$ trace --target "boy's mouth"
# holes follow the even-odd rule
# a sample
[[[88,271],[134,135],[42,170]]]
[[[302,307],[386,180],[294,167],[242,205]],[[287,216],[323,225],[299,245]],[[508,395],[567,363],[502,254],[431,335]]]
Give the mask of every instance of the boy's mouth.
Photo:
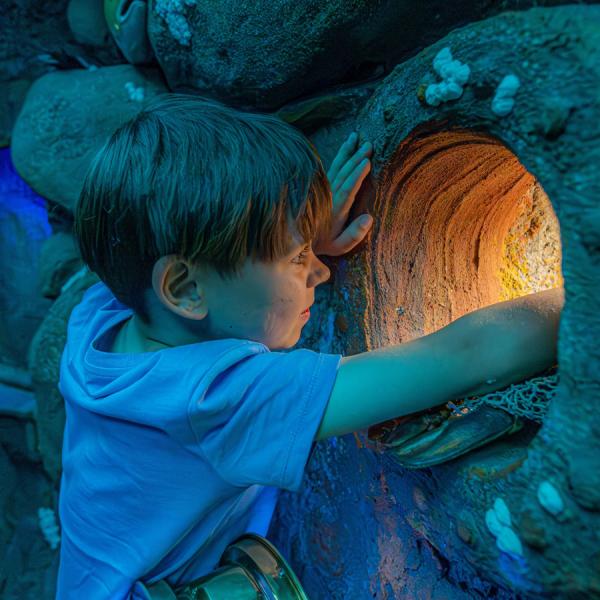
[[[310,307],[309,307],[300,313],[301,318],[302,317],[309,317],[310,315]]]

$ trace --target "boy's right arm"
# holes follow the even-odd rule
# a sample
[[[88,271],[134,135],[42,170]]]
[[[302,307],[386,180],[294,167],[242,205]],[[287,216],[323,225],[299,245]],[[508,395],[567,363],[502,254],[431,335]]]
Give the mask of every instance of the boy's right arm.
[[[465,315],[438,331],[407,343],[343,358],[326,410],[316,437],[321,439],[362,429],[392,418],[424,410],[457,398],[488,393],[538,373],[556,362],[556,345],[559,317],[563,302],[563,289],[555,289],[492,305]]]

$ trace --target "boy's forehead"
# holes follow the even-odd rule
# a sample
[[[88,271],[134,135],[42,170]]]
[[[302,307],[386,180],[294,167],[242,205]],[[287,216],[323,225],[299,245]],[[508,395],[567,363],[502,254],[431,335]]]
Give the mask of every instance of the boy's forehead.
[[[288,227],[287,244],[287,253],[291,253],[301,247],[305,246],[307,242],[304,239],[299,232],[295,224],[293,224]]]

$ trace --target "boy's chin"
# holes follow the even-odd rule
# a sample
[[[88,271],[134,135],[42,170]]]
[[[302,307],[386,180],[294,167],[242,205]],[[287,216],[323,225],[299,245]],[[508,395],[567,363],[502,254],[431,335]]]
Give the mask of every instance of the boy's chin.
[[[270,350],[275,351],[280,351],[292,349],[298,343],[300,339],[299,333],[297,336],[291,337],[288,340],[265,344]]]

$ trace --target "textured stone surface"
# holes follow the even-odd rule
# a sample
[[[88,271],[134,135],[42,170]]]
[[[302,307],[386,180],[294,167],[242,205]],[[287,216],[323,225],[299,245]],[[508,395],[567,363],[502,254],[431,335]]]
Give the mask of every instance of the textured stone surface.
[[[457,31],[393,70],[356,122],[353,114],[366,97],[329,93],[328,85],[372,76],[381,61],[389,72],[397,57],[437,39],[457,21],[436,18],[435,3],[419,5],[422,13],[394,26],[391,49],[360,46],[355,28],[346,26],[344,6],[330,29],[290,5],[298,18],[275,22],[269,6],[236,4],[246,16],[236,22],[223,2],[223,24],[213,6],[206,16],[199,2],[186,13],[195,29],[189,46],[177,45],[157,19],[156,35],[171,82],[213,94],[232,104],[275,107],[306,93],[317,92],[318,98],[289,103],[279,114],[308,132],[336,118],[312,137],[327,164],[348,132],[355,128],[376,144],[373,173],[357,202],[356,212],[368,207],[377,217],[375,229],[363,247],[333,264],[333,284],[319,290],[306,343],[318,350],[351,354],[390,340],[405,326],[406,337],[426,330],[396,320],[401,313],[389,310],[387,293],[398,289],[403,262],[385,248],[402,224],[392,206],[406,196],[397,172],[422,140],[456,126],[470,133],[457,139],[468,162],[473,158],[471,133],[479,134],[487,152],[503,143],[545,190],[560,216],[568,303],[561,331],[561,393],[541,431],[531,428],[453,462],[420,472],[406,473],[356,435],[320,443],[301,494],[285,494],[273,532],[277,544],[291,560],[312,598],[514,598],[516,593],[534,598],[542,586],[552,598],[600,597],[599,513],[597,443],[600,438],[598,368],[600,210],[595,172],[598,154],[598,8],[580,6],[504,16]],[[57,558],[41,538],[34,513],[40,504],[55,507],[63,410],[56,386],[67,315],[78,300],[66,294],[56,301],[33,346],[31,368],[36,384],[39,445],[50,482],[39,464],[33,424],[1,419],[0,475],[7,494],[0,493],[4,529],[0,528],[0,590],[4,598],[53,597]],[[36,167],[47,168],[38,184],[69,209],[76,194],[68,161],[89,147],[80,125],[94,111],[94,119],[112,118],[112,104],[77,71],[52,75],[57,78],[81,77],[81,84],[63,113],[54,106],[56,87],[49,86],[38,113],[24,129],[36,133],[23,155],[47,152]],[[12,1],[0,15],[0,29],[10,33],[0,41],[0,74],[8,80],[33,78],[56,68],[82,66],[72,43],[64,43],[66,2],[29,4]],[[423,87],[436,80],[432,57],[446,45],[473,70],[462,98],[435,108],[422,105]],[[524,551],[523,559],[514,560],[498,550],[483,515],[503,496]],[[513,112],[501,119],[492,112],[491,103],[497,83],[510,72],[521,79]],[[552,480],[565,502],[564,515],[557,519],[542,509],[535,494],[541,481]],[[445,3],[465,20],[475,17],[459,3]],[[447,148],[442,144],[432,153],[442,167]],[[493,11],[528,2],[494,2]],[[428,328],[454,315],[440,311]],[[502,203],[504,196],[488,184],[492,197]],[[406,170],[408,180],[420,174],[417,167]],[[325,44],[313,41],[321,27]],[[437,178],[456,175],[449,167]],[[81,54],[86,62],[101,56]],[[376,11],[385,4],[369,4]],[[208,27],[209,16],[218,26]]]
[[[0,362],[11,365],[25,367],[28,346],[33,336],[50,304],[42,295],[37,282],[37,269],[42,245],[51,233],[47,218],[44,200],[34,193],[15,171],[11,163],[9,149],[2,149],[0,156]]]
[[[85,44],[77,42],[69,28],[67,20],[67,8],[68,0],[58,0],[50,2],[35,2],[28,0],[4,0],[0,5],[0,90],[0,103],[4,102],[7,92],[16,81],[23,80],[32,81],[51,71],[84,67],[88,65],[109,65],[124,62],[111,38],[105,38],[105,43],[101,46],[91,47]],[[101,6],[101,0],[96,3]]]
[[[87,169],[94,155],[117,127],[135,115],[147,101],[159,93],[166,91],[159,73],[154,70],[136,68],[128,64],[94,70],[73,70],[48,74],[36,81],[29,91],[22,111],[13,130],[12,154],[15,166],[21,175],[37,192],[71,210],[78,196]],[[139,101],[131,98],[127,88],[128,83],[143,89],[144,101]]]
[[[418,224],[418,177],[423,177],[421,224],[431,223],[431,212],[441,210],[453,186],[473,194],[479,189],[501,204],[508,193],[500,194],[503,180],[493,168],[467,186],[464,180],[469,174],[455,158],[479,145],[471,159],[474,174],[492,144],[497,146],[497,160],[518,159],[523,178],[534,178],[549,197],[560,222],[563,273],[567,295],[559,339],[559,388],[541,430],[533,427],[446,464],[416,472],[402,471],[355,436],[320,444],[300,496],[287,495],[281,505],[274,540],[282,546],[315,598],[368,597],[376,591],[382,597],[439,597],[430,564],[421,556],[407,576],[412,549],[427,545],[445,568],[439,579],[455,585],[451,597],[459,597],[462,589],[472,597],[527,597],[586,598],[600,595],[596,572],[600,525],[594,464],[580,458],[593,452],[600,438],[599,386],[600,274],[597,201],[600,191],[594,168],[600,158],[599,49],[600,6],[568,6],[506,14],[459,29],[396,68],[373,94],[355,124],[362,137],[374,143],[372,176],[358,199],[359,207],[368,207],[377,218],[372,232],[361,250],[336,262],[334,286],[322,294],[305,337],[311,347],[348,354],[406,339],[441,325],[460,311],[460,297],[474,282],[457,271],[453,283],[428,263],[399,260],[411,235],[419,234],[403,223],[402,205],[412,207],[412,224]],[[461,98],[432,108],[423,102],[423,88],[438,79],[432,67],[434,57],[445,46],[472,71]],[[449,307],[441,307],[433,318],[395,311],[396,294],[407,294],[401,283],[413,282],[408,309],[428,300],[426,293],[441,282],[451,285]],[[522,547],[522,557],[501,551],[485,523],[485,514],[501,498],[512,516],[511,535]],[[493,92],[505,75],[513,73],[522,81],[511,113],[501,118],[492,111]],[[551,481],[565,503],[564,511],[553,517],[538,503],[537,490],[543,481]],[[455,248],[440,246],[450,259],[459,255],[468,232],[457,230],[450,240],[442,228],[427,234],[455,243]],[[449,131],[458,137],[448,146],[431,146],[414,168],[401,169],[418,151]],[[469,309],[493,300],[496,292],[477,289]],[[492,237],[501,222],[487,221]],[[407,523],[416,537],[407,543]],[[382,516],[379,507],[394,505]]]
[[[41,469],[37,461],[24,461],[23,456],[11,456],[12,464],[17,467],[16,475],[12,481],[14,488],[6,507],[5,515],[7,524],[0,535],[0,588],[3,600],[18,600],[40,598],[55,598],[55,593],[58,562],[58,550],[52,550],[44,539],[39,526],[37,511],[40,506],[56,507],[57,495]],[[0,432],[4,445],[8,435],[3,426],[4,419],[0,419]]]
[[[60,295],[63,284],[83,266],[76,239],[70,232],[58,232],[48,238],[43,245],[41,250],[39,272],[39,284],[44,297],[54,299]]]
[[[26,79],[18,79],[13,81],[7,82],[0,86],[2,92],[0,95],[0,147],[9,146],[13,127],[19,112],[23,104],[28,90],[32,82]]]
[[[38,445],[44,468],[54,483],[58,485],[61,469],[61,451],[65,418],[64,401],[57,387],[60,369],[60,360],[66,340],[68,318],[72,310],[80,301],[86,289],[98,280],[97,276],[89,272],[72,283],[53,304],[33,339],[31,345],[29,366],[36,399],[36,409],[35,416],[37,427]]]
[[[57,552],[52,552],[44,540],[38,525],[37,510],[40,506],[56,506],[57,495],[50,481],[41,468],[40,455],[36,447],[35,426],[30,416],[18,417],[0,414],[0,514],[0,594],[3,600],[19,600],[25,598],[54,598],[57,558]]]
[[[148,31],[156,56],[172,89],[191,89],[238,106],[272,110],[291,100],[338,83],[356,81],[372,75],[379,64],[388,70],[408,54],[437,39],[459,24],[484,17],[508,7],[522,8],[533,3],[520,1],[474,3],[462,0],[458,2],[430,0],[416,4],[409,1],[373,0],[319,2],[307,0],[301,2],[256,0],[224,0],[217,6],[204,0],[181,1],[152,0]]]

